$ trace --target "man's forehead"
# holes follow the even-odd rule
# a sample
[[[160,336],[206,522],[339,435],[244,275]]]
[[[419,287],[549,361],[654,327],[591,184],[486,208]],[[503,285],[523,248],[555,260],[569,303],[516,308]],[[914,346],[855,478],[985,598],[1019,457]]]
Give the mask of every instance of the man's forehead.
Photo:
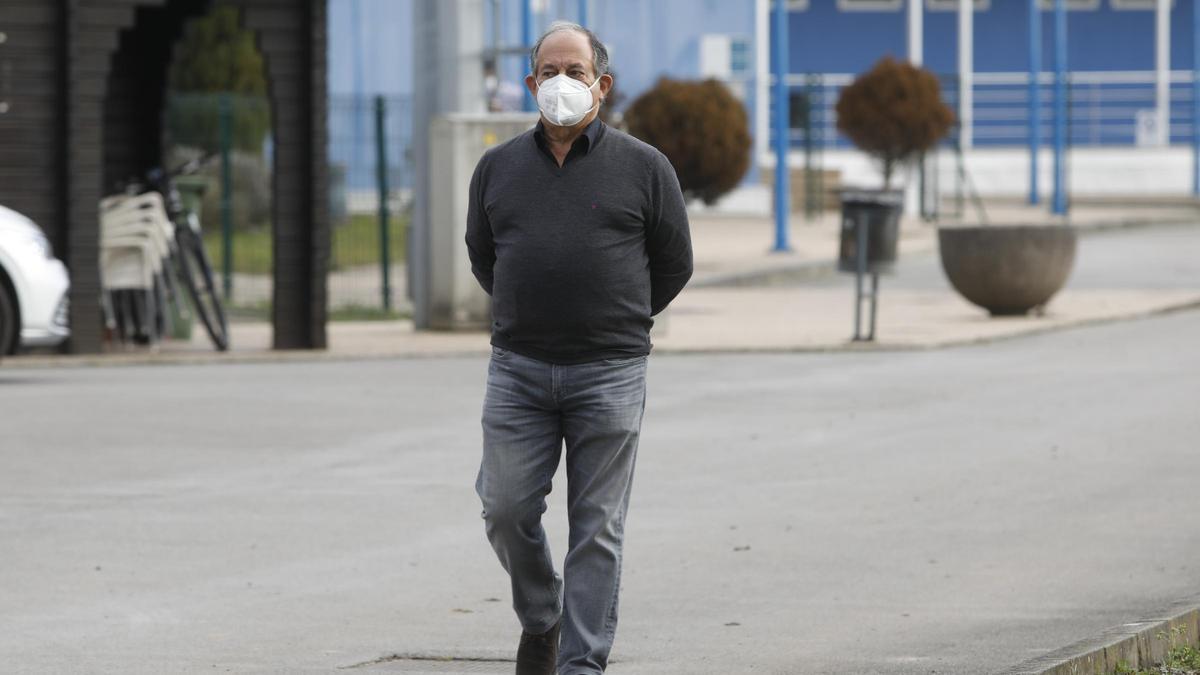
[[[565,67],[576,65],[585,66],[590,66],[592,55],[589,41],[585,35],[572,31],[561,31],[546,37],[538,51],[537,59],[539,67],[546,65]]]
[[[577,67],[591,67],[590,59],[586,60],[571,56],[556,58],[553,55],[539,56],[539,67],[556,66],[564,68]]]

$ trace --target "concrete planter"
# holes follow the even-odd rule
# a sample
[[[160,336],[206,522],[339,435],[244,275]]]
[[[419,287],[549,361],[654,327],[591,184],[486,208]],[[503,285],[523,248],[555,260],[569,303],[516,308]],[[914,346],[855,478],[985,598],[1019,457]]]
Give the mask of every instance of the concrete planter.
[[[994,316],[1023,315],[1035,308],[1044,305],[1063,287],[1073,267],[1077,245],[1076,230],[1067,226],[1000,225],[971,227],[945,227],[939,229],[939,242],[943,269],[954,288],[969,301],[987,310]]]

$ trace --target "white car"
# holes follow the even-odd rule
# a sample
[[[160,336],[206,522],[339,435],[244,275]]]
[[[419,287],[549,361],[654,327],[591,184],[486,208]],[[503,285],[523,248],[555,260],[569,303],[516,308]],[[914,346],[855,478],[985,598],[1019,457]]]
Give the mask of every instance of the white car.
[[[69,338],[68,315],[69,276],[65,267],[54,255],[50,244],[43,232],[31,219],[0,205],[0,356],[14,353],[21,347],[54,346]]]

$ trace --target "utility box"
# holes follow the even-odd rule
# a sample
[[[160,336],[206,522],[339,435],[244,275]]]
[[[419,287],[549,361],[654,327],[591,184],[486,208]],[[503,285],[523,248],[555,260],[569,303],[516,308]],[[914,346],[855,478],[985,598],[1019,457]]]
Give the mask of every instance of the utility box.
[[[469,189],[471,177],[479,160],[487,149],[512,138],[532,128],[538,119],[537,113],[491,113],[487,114],[451,114],[435,117],[430,126],[429,239],[427,316],[429,328],[437,330],[467,330],[490,329],[492,321],[490,299],[473,276],[465,242]]]

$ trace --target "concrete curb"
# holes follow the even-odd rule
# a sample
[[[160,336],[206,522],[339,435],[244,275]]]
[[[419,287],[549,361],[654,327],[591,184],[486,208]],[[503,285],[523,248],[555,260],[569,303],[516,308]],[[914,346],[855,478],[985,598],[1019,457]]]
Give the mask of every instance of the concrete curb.
[[[702,277],[689,284],[689,288],[713,288],[746,287],[781,284],[788,282],[809,281],[827,278],[836,272],[836,262],[828,260],[811,260],[793,265],[782,265],[777,267],[713,274]]]
[[[476,349],[452,349],[406,352],[357,353],[300,350],[217,353],[212,352],[85,355],[81,356],[60,355],[15,357],[0,361],[0,383],[6,373],[53,368],[75,368],[255,364],[376,361],[454,358],[474,358],[487,355],[488,347]],[[904,353],[979,346],[1101,325],[1144,319],[1200,309],[1200,301],[1191,301],[1146,311],[1136,311],[1121,315],[1082,320],[1073,323],[1034,327],[1010,334],[939,341],[922,344],[845,342],[838,344],[766,347],[739,346],[717,347],[655,347],[654,354],[661,356],[704,354],[821,354],[844,353]]]
[[[805,346],[751,347],[728,347],[718,348],[696,347],[655,347],[655,354],[665,355],[688,354],[726,354],[847,353],[892,353],[923,352],[988,345],[1068,331],[1170,315],[1182,312],[1200,310],[1200,300],[1190,300],[1162,307],[1132,311],[1118,315],[1075,320],[1071,322],[1042,326],[1034,326],[1021,331],[1006,334],[948,339],[923,343],[856,342],[848,340],[844,343]]]
[[[1131,219],[1105,222],[1103,221],[1087,225],[1074,225],[1083,234],[1116,231],[1158,226],[1191,226],[1200,224],[1200,214],[1196,218],[1156,220],[1136,219]]]
[[[1164,659],[1170,644],[1159,635],[1171,635],[1172,629],[1183,628],[1186,632],[1176,644],[1197,644],[1200,633],[1200,597],[1194,597],[1171,605],[1145,619],[1110,628],[1094,638],[1084,640],[1000,672],[994,675],[1108,675],[1115,672],[1119,663],[1135,669],[1148,669]]]
[[[373,353],[347,353],[324,350],[297,350],[238,352],[221,353],[213,352],[138,354],[62,355],[9,357],[0,362],[0,380],[6,372],[55,368],[94,368],[152,366],[175,366],[336,362],[378,361],[401,359],[408,360],[479,357],[488,353],[488,349],[447,349],[423,352]]]

